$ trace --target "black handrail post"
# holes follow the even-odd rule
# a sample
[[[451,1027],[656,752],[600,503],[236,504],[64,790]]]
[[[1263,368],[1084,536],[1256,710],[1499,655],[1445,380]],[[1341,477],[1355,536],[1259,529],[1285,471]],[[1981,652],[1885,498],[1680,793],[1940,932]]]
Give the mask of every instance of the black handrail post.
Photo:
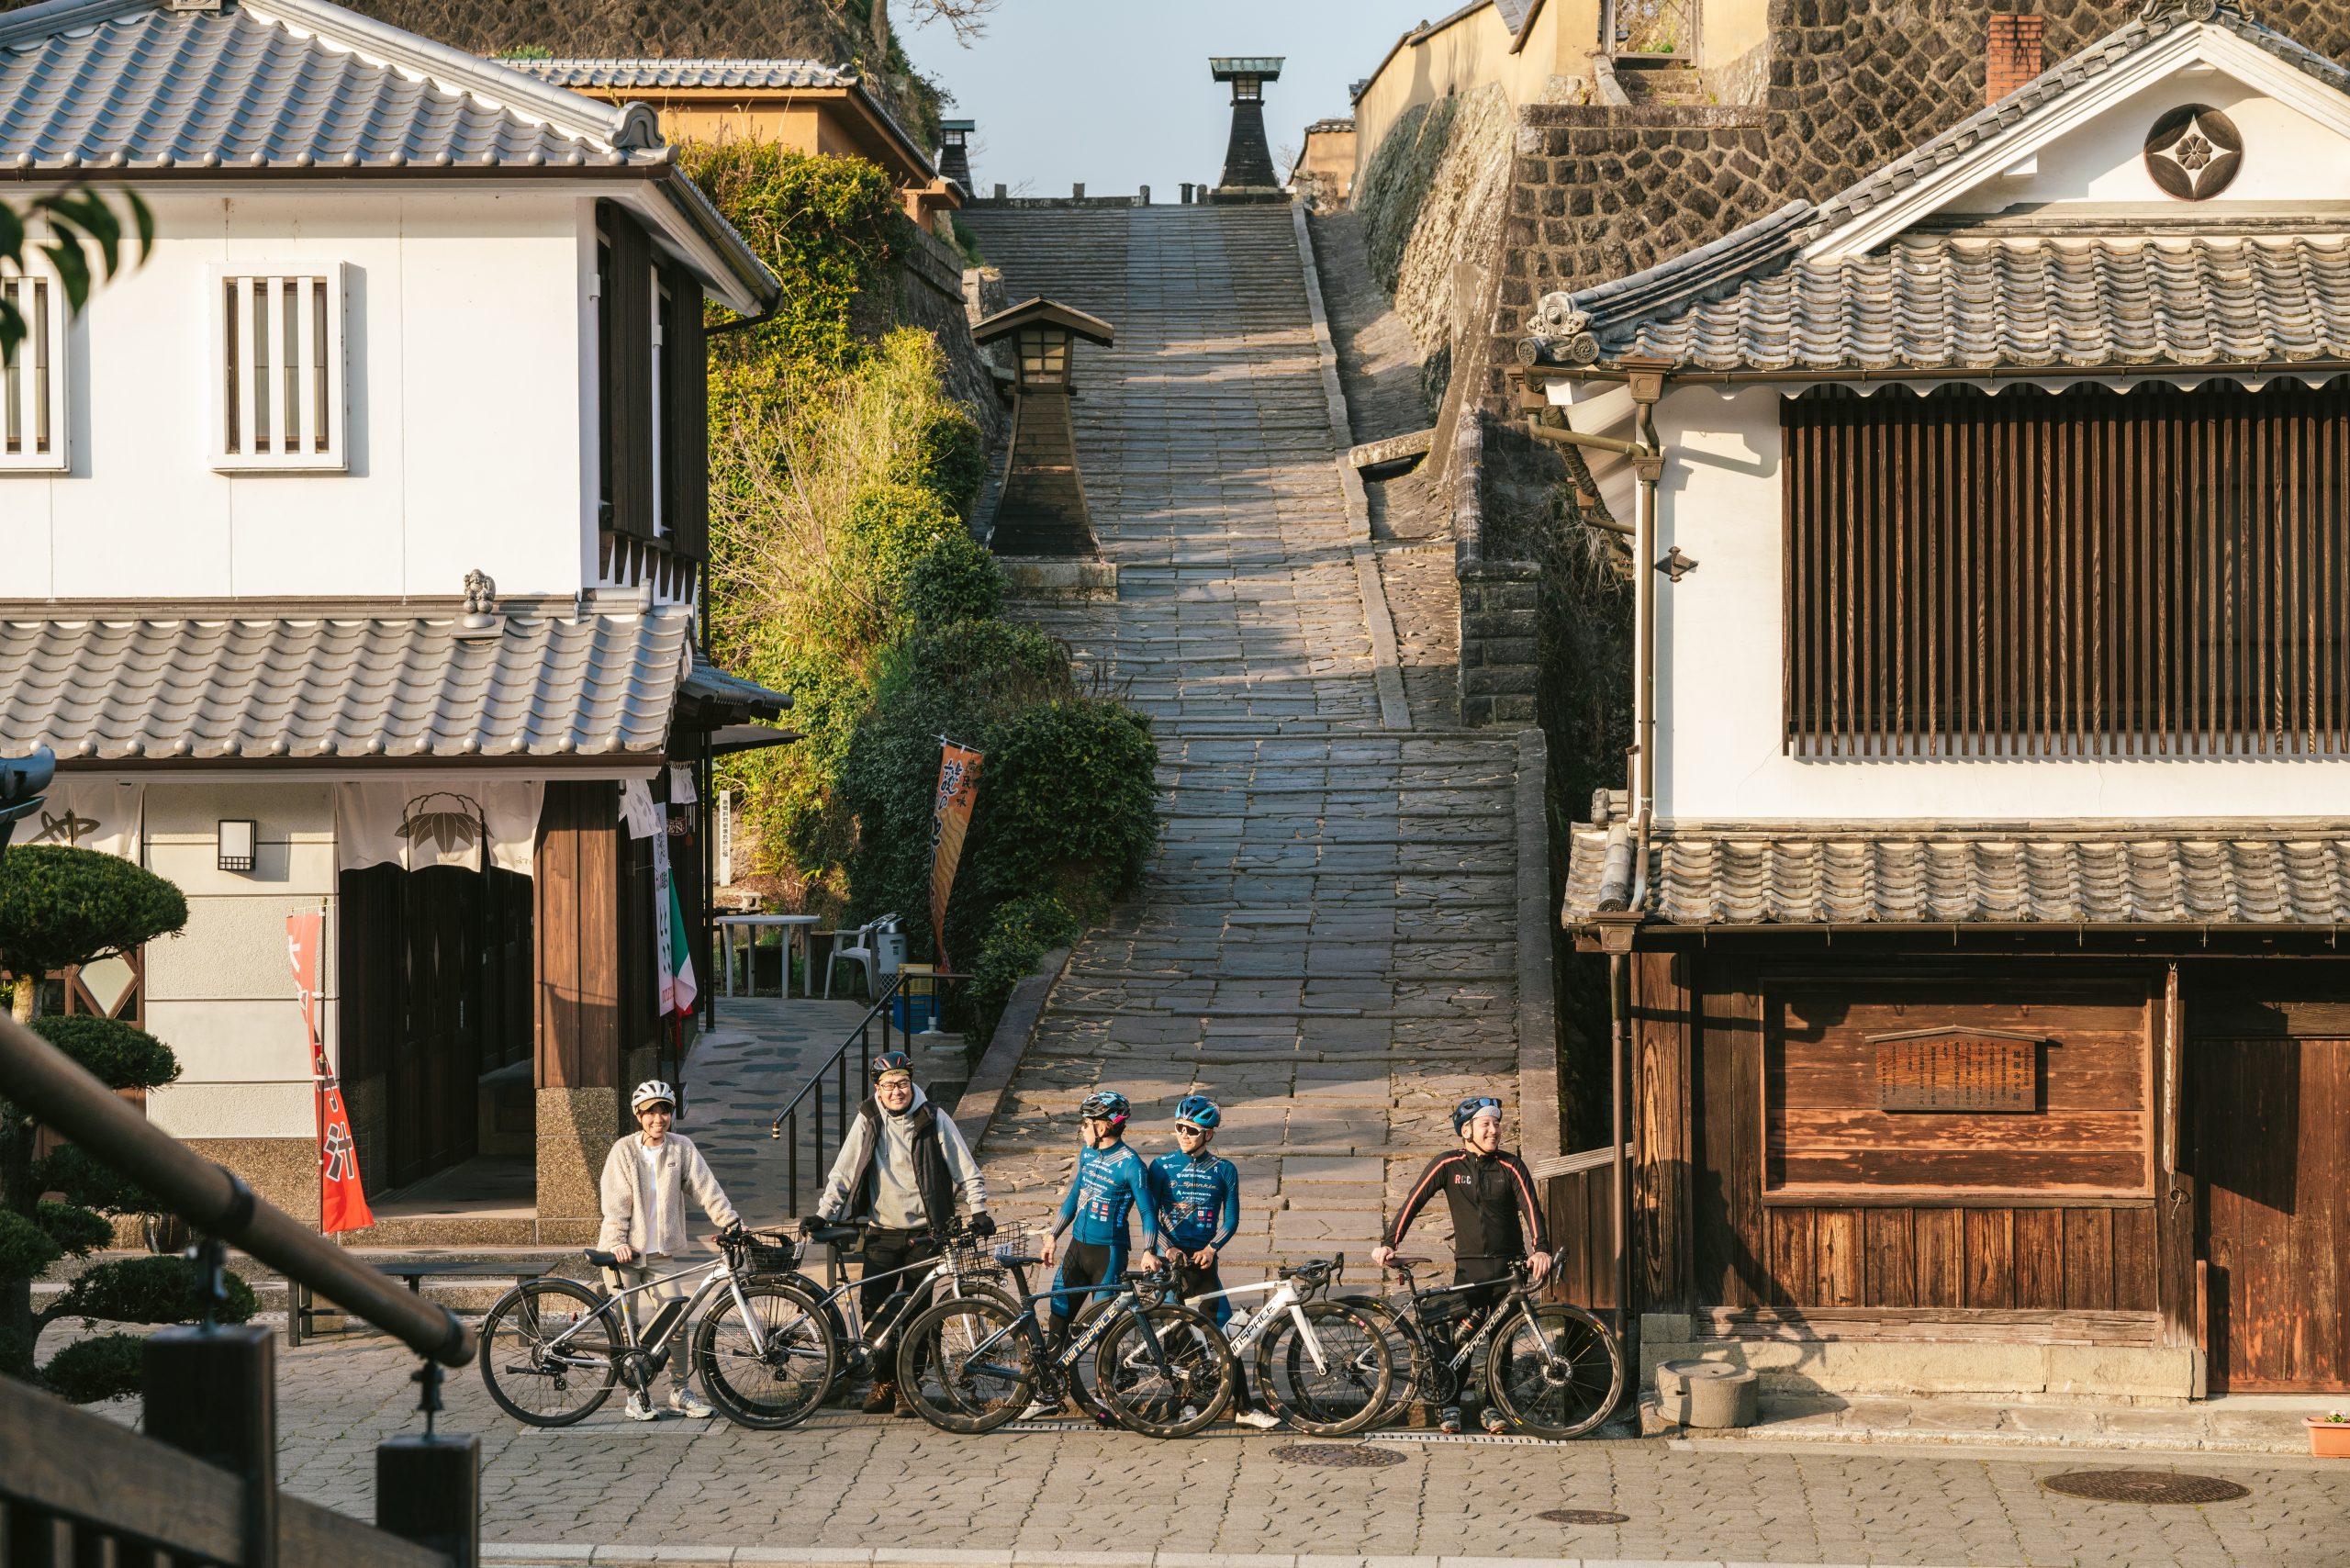
[[[245,1484],[242,1568],[277,1568],[279,1516],[274,1410],[274,1337],[271,1329],[251,1325],[222,1327],[208,1324],[163,1327],[145,1340],[142,1363],[143,1424],[147,1436],[240,1477]]]
[[[397,1434],[379,1443],[376,1451],[376,1524],[385,1531],[448,1556],[453,1568],[477,1568],[480,1558],[480,1443],[476,1436],[442,1434],[432,1431],[432,1421],[440,1407],[441,1368],[428,1361],[415,1376],[424,1391],[420,1404],[427,1421],[426,1432]]]
[[[788,1181],[789,1193],[789,1203],[795,1217],[803,1212],[800,1204],[799,1115],[795,1109],[789,1116]]]

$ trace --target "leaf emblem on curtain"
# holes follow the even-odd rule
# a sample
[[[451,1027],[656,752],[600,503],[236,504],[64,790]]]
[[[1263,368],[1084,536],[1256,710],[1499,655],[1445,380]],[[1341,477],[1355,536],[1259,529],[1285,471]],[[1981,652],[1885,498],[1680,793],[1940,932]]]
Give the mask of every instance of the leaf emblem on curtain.
[[[454,792],[434,791],[408,801],[397,834],[414,847],[431,846],[440,853],[454,853],[468,849],[487,840],[487,824],[481,806],[470,797]]]

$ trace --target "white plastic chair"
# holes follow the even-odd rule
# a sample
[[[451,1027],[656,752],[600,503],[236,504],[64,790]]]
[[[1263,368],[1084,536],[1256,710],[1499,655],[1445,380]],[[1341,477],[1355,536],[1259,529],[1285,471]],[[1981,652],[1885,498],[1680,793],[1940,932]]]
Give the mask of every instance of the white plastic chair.
[[[824,994],[826,1001],[831,999],[834,974],[839,962],[847,961],[859,966],[864,977],[867,995],[876,994],[878,946],[876,938],[879,933],[896,930],[899,917],[892,913],[849,932],[837,933],[827,962]]]

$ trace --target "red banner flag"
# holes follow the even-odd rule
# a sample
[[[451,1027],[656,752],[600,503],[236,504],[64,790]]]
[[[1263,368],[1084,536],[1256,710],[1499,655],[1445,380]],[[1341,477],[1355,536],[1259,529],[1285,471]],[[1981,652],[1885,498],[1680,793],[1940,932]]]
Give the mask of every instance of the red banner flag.
[[[944,926],[952,886],[976,798],[976,779],[984,755],[942,739],[942,762],[934,804],[932,835],[931,913],[937,968],[943,971],[951,969],[944,939]]]
[[[324,912],[308,911],[287,916],[288,950],[313,1059],[320,1170],[320,1233],[329,1235],[372,1226],[375,1222],[364,1193],[356,1158],[356,1146],[338,1082],[323,1051],[320,982]]]

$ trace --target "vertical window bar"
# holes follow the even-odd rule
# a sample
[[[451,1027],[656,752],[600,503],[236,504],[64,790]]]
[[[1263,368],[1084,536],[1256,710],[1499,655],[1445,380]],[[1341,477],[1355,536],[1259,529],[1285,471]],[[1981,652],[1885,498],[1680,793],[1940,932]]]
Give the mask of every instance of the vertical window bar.
[[[31,303],[30,322],[33,349],[33,370],[30,391],[34,405],[34,418],[29,421],[35,450],[43,454],[53,453],[52,425],[53,357],[62,350],[51,341],[50,290],[47,278],[30,279]]]
[[[6,368],[6,416],[5,444],[7,454],[19,454],[23,449],[23,435],[25,426],[23,387],[24,355],[21,352],[11,358]],[[0,279],[0,289],[5,289],[8,302],[16,308],[27,329],[28,342],[31,324],[29,309],[30,291],[23,278]]]
[[[303,452],[300,405],[301,367],[305,357],[299,330],[297,297],[300,292],[294,278],[282,277],[271,280],[276,297],[277,339],[275,343],[276,360],[273,369],[273,386],[278,388],[278,450],[284,454]]]
[[[340,353],[340,310],[333,308],[326,277],[310,280],[316,331],[314,336],[312,382],[316,416],[314,431],[317,452],[324,453],[331,449],[335,437],[332,409],[332,366]]]
[[[248,313],[252,322],[252,332],[243,380],[250,392],[246,424],[254,455],[274,451],[271,436],[269,369],[271,362],[268,345],[269,304],[266,278],[253,278],[243,292],[250,294]]]
[[[286,374],[289,392],[289,429],[297,453],[309,454],[319,450],[319,431],[322,398],[310,367],[316,361],[316,346],[322,335],[322,321],[310,278],[289,278],[284,283],[288,303],[289,328]]]
[[[241,345],[239,280],[231,278],[223,281],[223,319],[224,325],[223,370],[226,381],[224,388],[224,454],[243,454],[245,432],[250,427],[250,410],[244,375],[241,375]]]

